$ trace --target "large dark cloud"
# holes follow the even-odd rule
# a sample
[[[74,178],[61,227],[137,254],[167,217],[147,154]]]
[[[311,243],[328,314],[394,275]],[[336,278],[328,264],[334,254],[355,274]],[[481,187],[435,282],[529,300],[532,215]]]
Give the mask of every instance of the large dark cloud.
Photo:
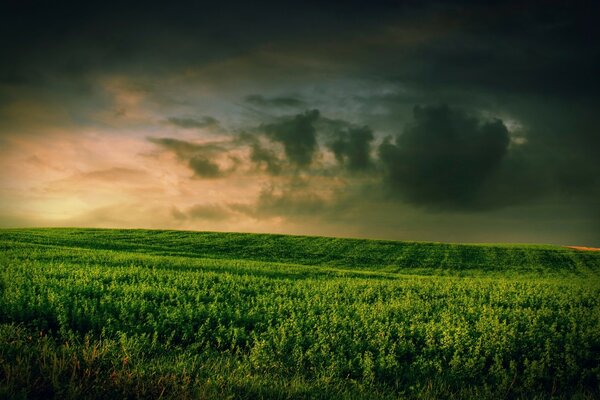
[[[372,169],[374,162],[371,155],[371,146],[376,137],[368,126],[359,126],[340,119],[331,119],[321,115],[317,109],[299,114],[280,118],[274,122],[268,123],[250,130],[254,133],[244,132],[238,136],[239,142],[250,148],[250,161],[256,164],[258,168],[272,175],[278,175],[291,167],[293,171],[299,167],[306,170],[312,169],[312,173],[332,173],[326,171],[331,165],[317,167],[311,164],[316,155],[322,156],[325,149],[333,154],[338,164],[353,173]],[[275,145],[282,145],[283,153],[279,151]],[[319,143],[324,144],[324,149],[320,148]]]
[[[414,110],[414,121],[405,128],[402,134],[397,136],[394,143],[388,139],[379,146],[379,155],[386,172],[386,182],[392,192],[415,204],[441,208],[468,208],[485,206],[479,202],[481,189],[484,183],[497,169],[507,152],[509,144],[509,131],[500,119],[485,121],[469,115],[463,111],[445,106],[417,106]]]
[[[311,110],[290,118],[286,118],[279,122],[268,124],[263,126],[263,130],[270,139],[283,145],[284,151],[286,156],[291,163],[299,167],[306,167],[310,165],[314,155],[318,148],[317,137],[316,139],[317,132],[314,125],[320,115],[319,110]]]

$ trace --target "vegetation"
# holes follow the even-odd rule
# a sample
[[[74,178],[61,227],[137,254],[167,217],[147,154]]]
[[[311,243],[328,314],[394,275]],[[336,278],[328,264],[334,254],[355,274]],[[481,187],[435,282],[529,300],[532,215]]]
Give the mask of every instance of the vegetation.
[[[600,253],[583,252],[552,246],[502,245],[457,245],[269,235],[133,230],[53,229],[0,229],[0,398],[425,398],[597,398],[600,394]]]

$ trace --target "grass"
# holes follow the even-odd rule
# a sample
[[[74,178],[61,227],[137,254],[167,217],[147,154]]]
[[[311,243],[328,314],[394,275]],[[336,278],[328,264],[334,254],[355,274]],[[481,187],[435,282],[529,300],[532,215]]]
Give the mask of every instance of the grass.
[[[526,245],[479,245],[403,242],[250,234],[167,231],[76,229],[0,229],[0,398],[405,398],[597,398],[600,394],[600,253],[578,251],[554,246]]]

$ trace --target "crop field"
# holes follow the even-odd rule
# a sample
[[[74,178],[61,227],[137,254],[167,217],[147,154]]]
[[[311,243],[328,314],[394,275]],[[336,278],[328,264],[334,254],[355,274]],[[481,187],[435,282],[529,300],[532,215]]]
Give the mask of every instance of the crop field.
[[[529,245],[479,245],[401,242],[276,235],[169,231],[77,229],[2,229],[0,233],[0,398],[232,398],[431,399],[600,398],[600,252],[587,252],[553,246]]]

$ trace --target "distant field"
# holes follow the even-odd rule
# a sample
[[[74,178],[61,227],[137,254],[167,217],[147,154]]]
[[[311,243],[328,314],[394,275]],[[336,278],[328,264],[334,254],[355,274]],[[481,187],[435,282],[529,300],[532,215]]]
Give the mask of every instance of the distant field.
[[[490,398],[600,398],[600,252],[534,245],[473,245],[383,241],[295,236],[169,231],[77,229],[0,229],[0,398],[352,398]]]

